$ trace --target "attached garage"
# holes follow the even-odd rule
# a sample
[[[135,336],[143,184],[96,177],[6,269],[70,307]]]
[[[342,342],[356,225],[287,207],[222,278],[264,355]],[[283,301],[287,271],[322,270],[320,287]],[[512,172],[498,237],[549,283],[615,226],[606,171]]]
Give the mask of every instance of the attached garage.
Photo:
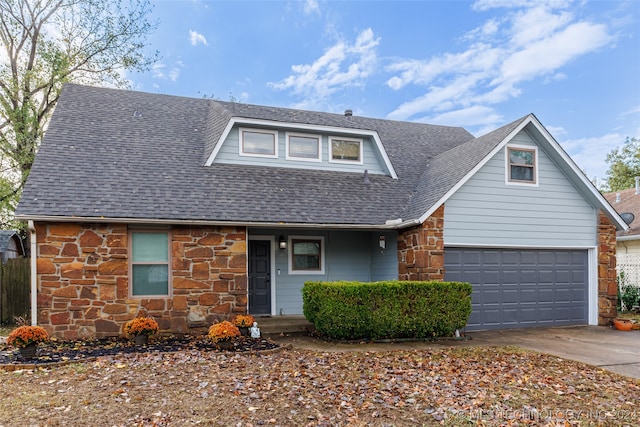
[[[588,324],[588,250],[500,249],[447,247],[445,251],[445,280],[470,282],[473,286],[472,301],[472,312],[467,325],[467,330],[477,330]]]

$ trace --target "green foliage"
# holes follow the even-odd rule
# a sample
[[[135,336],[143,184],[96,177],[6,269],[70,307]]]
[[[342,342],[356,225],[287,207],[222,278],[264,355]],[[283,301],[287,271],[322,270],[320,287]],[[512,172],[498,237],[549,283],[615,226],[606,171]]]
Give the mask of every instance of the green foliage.
[[[618,290],[617,307],[617,311],[627,311],[640,304],[640,287],[637,287],[629,282],[629,280],[624,271],[621,271],[617,277]]]
[[[313,323],[319,332],[332,338],[341,339],[353,339],[368,338],[372,339],[395,338],[432,338],[452,335],[456,330],[464,327],[471,312],[471,287],[470,283],[452,282],[420,282],[388,281],[381,282],[306,282],[302,290],[303,298],[303,312],[308,321]]]
[[[607,190],[611,192],[632,188],[635,184],[635,177],[640,175],[640,140],[636,138],[627,138],[623,146],[614,149],[606,156],[606,162],[610,165],[607,174]]]
[[[64,83],[71,82],[94,85],[107,84],[118,87],[128,87],[129,83],[124,70],[146,71],[157,59],[157,53],[145,54],[145,39],[156,27],[146,19],[152,10],[148,0],[47,0],[40,1],[24,0],[0,0],[0,57],[5,58],[0,63],[0,174],[3,186],[0,190],[0,216],[11,216],[30,170],[51,114],[58,100]],[[10,183],[9,188],[4,188],[4,183]]]

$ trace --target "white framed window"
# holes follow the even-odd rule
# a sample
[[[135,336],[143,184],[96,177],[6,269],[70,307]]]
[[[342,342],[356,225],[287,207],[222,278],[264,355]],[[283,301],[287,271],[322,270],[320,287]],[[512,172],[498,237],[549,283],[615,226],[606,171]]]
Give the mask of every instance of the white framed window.
[[[286,133],[286,160],[292,160],[313,161],[317,162],[321,161],[321,137],[318,135],[291,133]]]
[[[288,241],[288,248],[289,255],[288,259],[289,269],[289,274],[324,274],[325,266],[325,256],[324,237],[320,236],[289,236]]]
[[[158,297],[169,296],[171,291],[169,272],[170,268],[169,231],[143,231],[133,231],[129,232],[130,250],[129,264],[130,292],[130,297]]]
[[[278,148],[277,150],[278,135],[278,131],[245,128],[239,128],[239,154],[243,156],[250,156],[274,158],[278,158]]]
[[[362,139],[358,139],[338,137],[331,137],[329,140],[329,161],[337,163],[346,163],[363,164],[363,143]]]
[[[506,180],[507,184],[538,185],[538,162],[537,147],[508,145],[505,149],[506,167]]]

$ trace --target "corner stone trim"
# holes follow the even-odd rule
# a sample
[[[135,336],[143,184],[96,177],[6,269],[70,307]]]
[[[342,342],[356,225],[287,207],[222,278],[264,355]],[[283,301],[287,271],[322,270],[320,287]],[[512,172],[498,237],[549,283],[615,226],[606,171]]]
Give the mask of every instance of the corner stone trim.
[[[129,298],[129,237],[127,225],[116,224],[36,223],[38,302],[38,323],[46,329],[50,335],[65,339],[112,336],[121,334],[125,322],[139,315],[152,316],[157,320],[162,332],[179,333],[190,333],[189,313],[200,312],[208,324],[247,310],[247,276],[246,229],[241,227],[174,226],[170,231],[171,245],[171,273],[173,292],[169,298]]]
[[[599,214],[599,218],[597,234],[598,244],[598,322],[599,326],[609,326],[611,322],[617,315],[617,299],[618,295],[616,265],[616,228],[606,215],[601,211]]]
[[[444,280],[444,205],[442,205],[421,225],[402,231],[398,237],[398,279],[402,281],[419,281]]]

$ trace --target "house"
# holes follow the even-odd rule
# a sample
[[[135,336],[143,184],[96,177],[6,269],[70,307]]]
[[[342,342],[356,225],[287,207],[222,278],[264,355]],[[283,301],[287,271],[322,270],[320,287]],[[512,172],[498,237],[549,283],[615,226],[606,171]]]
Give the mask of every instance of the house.
[[[6,263],[8,259],[25,257],[25,249],[21,238],[16,230],[0,230],[0,257],[3,263]]]
[[[607,200],[628,223],[629,227],[627,230],[620,230],[617,234],[617,266],[618,274],[624,273],[624,285],[640,287],[640,178],[636,178],[636,187],[616,192],[607,193],[603,195]]]
[[[526,116],[478,138],[461,128],[360,117],[347,110],[344,115],[91,87],[69,84],[63,91],[25,187],[15,217],[28,221],[33,238],[33,318],[55,335],[68,338],[119,334],[123,323],[142,312],[155,317],[163,330],[180,333],[245,310],[255,315],[301,314],[301,288],[306,280],[464,280],[474,284],[473,311],[467,329],[510,328],[553,325],[606,324],[615,314],[615,232],[627,226],[533,114]]]

